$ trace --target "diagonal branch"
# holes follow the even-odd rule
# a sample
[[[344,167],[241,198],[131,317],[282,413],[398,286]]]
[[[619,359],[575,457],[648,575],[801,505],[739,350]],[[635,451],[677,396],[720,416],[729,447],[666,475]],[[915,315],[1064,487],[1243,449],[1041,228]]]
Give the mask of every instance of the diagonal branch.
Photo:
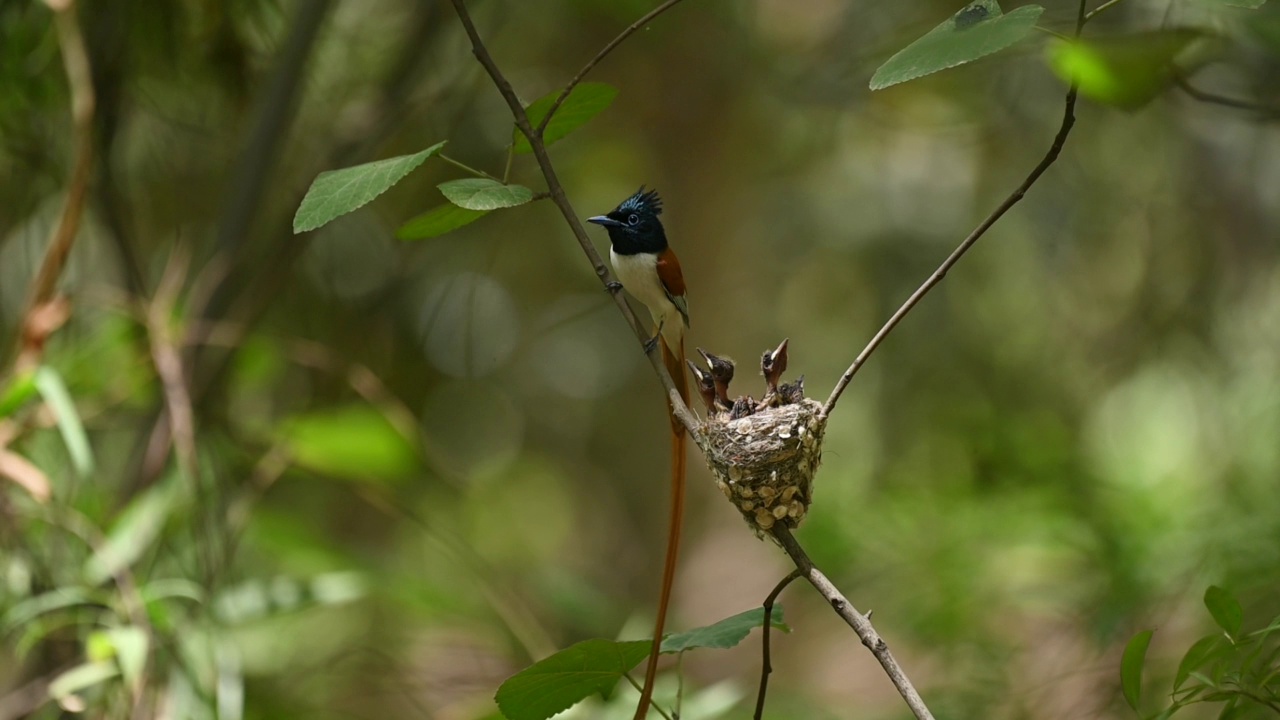
[[[1049,150],[1026,178],[1000,205],[985,218],[883,325],[840,378],[819,415],[826,419],[853,377],[888,335],[934,286],[941,282],[948,272],[973,245],[1011,208],[1021,200],[1029,189],[1057,159],[1075,122],[1074,111],[1078,93],[1078,87],[1073,82],[1066,96],[1062,122]],[[1086,20],[1084,0],[1080,1],[1075,34],[1078,39]]]
[[[1190,97],[1201,102],[1254,112],[1262,119],[1269,120],[1280,119],[1280,108],[1240,99],[1225,96],[1205,91],[1191,84],[1187,76],[1180,71],[1175,71],[1173,76],[1174,84]]]
[[[74,149],[74,162],[61,215],[53,232],[41,266],[33,282],[19,328],[18,356],[15,367],[19,370],[32,368],[39,363],[46,335],[57,327],[40,327],[39,317],[42,309],[54,298],[58,282],[75,242],[86,202],[93,163],[93,120],[95,112],[95,98],[88,52],[79,23],[74,0],[46,0],[46,4],[52,9],[71,96]]]
[[[547,126],[557,111],[572,91],[592,69],[620,44],[632,34],[681,1],[682,0],[668,0],[629,26],[610,42],[575,75],[556,99],[536,129],[537,136],[541,138]]]
[[[917,720],[933,720],[933,716],[918,693],[893,656],[884,640],[880,637],[871,623],[869,617],[858,612],[848,600],[814,564],[784,524],[774,525],[772,534],[792,559],[801,573],[828,602],[834,610],[855,632],[880,663]]]
[[[528,139],[548,187],[550,198],[561,212],[604,287],[609,290],[614,301],[642,345],[650,337],[620,292],[621,286],[615,282],[608,268],[592,244],[581,222],[556,174],[540,134],[532,126],[525,110],[509,82],[498,67],[480,37],[463,0],[450,0],[472,44],[473,52],[508,105],[516,125]],[[655,349],[645,352],[666,392],[673,413],[689,431],[694,440],[701,448],[703,441],[699,429],[700,423],[683,402],[655,344]]]

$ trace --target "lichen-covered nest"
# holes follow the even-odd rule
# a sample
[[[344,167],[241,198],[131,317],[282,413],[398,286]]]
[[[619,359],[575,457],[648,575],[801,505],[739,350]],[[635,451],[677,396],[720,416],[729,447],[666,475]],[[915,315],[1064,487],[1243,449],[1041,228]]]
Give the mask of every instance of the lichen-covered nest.
[[[759,536],[766,534],[778,523],[794,529],[805,516],[812,500],[812,481],[820,462],[825,422],[820,416],[821,404],[811,399],[801,399],[794,403],[760,409],[750,415],[734,419],[723,413],[711,416],[704,424],[707,462],[720,488]]]

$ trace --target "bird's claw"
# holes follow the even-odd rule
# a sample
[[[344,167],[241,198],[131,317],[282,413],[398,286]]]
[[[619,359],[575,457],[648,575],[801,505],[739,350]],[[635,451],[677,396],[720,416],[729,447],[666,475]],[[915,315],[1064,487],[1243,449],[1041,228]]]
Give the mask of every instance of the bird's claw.
[[[605,286],[606,291],[610,292],[615,294],[623,289],[623,285],[619,282],[615,280],[610,280],[612,281],[607,282]]]
[[[652,353],[656,348],[661,334],[656,334],[644,342],[644,352],[647,354]]]

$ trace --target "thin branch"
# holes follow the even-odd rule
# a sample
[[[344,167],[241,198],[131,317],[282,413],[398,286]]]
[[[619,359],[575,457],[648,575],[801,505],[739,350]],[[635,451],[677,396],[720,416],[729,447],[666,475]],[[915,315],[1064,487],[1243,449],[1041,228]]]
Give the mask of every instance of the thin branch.
[[[627,38],[635,32],[681,1],[682,0],[668,0],[629,26],[610,42],[575,75],[556,99],[536,129],[537,136],[541,138],[547,126],[557,111],[573,90],[594,67]]]
[[[760,684],[754,716],[754,720],[762,720],[767,691],[768,679],[772,671],[770,645],[772,614],[774,604],[781,593],[790,583],[805,574],[803,570],[797,567],[777,584],[763,602],[764,614],[762,645],[762,652],[763,658]]]
[[[1175,85],[1189,96],[1198,101],[1221,106],[1254,112],[1267,120],[1280,118],[1280,108],[1240,99],[1219,95],[1201,90],[1191,84],[1186,76],[1181,71],[1175,71],[1173,78]]]
[[[623,677],[639,692],[643,693],[643,690],[641,686],[629,673],[623,673]],[[666,720],[673,720],[672,716],[656,703],[652,703],[652,707]]]
[[[86,202],[93,164],[93,121],[95,110],[95,97],[87,47],[79,24],[74,0],[46,0],[46,4],[53,10],[61,53],[71,95],[72,125],[75,156],[62,212],[53,232],[41,266],[32,284],[19,328],[20,343],[15,367],[20,371],[39,364],[46,333],[37,331],[39,323],[32,323],[56,293],[57,284],[75,242]]]
[[[1066,96],[1062,122],[1049,150],[1026,178],[995,210],[990,213],[883,325],[840,378],[819,415],[825,419],[834,408],[840,397],[856,373],[887,336],[933,287],[940,283],[947,273],[974,244],[1010,209],[1021,200],[1029,189],[1057,159],[1075,122],[1074,111],[1078,93],[1078,87],[1073,82]],[[1084,9],[1085,1],[1080,1],[1074,37],[1078,38],[1086,20]]]
[[[875,630],[868,617],[858,612],[847,599],[813,563],[785,525],[774,525],[772,533],[796,565],[800,572],[828,602],[834,610],[855,632],[881,665],[917,720],[933,720],[932,714],[889,650],[888,646]]]
[[[600,281],[610,294],[642,346],[649,338],[649,334],[625,300],[606,265],[593,245],[558,179],[542,139],[531,125],[528,116],[509,82],[498,67],[481,39],[463,0],[450,0],[472,44],[473,52],[508,105],[516,125],[528,139],[536,159],[547,183],[551,199],[560,210]],[[673,413],[689,431],[695,442],[702,448],[703,439],[699,431],[699,422],[683,401],[656,348],[646,353],[665,390]]]

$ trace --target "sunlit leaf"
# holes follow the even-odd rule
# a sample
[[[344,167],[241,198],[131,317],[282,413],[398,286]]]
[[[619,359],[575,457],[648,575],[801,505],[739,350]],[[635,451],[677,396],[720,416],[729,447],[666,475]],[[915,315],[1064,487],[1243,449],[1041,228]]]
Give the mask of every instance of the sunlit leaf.
[[[1201,34],[1185,29],[1155,31],[1093,40],[1053,42],[1049,49],[1049,63],[1059,77],[1068,83],[1076,82],[1081,94],[1094,100],[1126,109],[1140,108],[1166,90],[1175,79],[1173,59]]]
[[[1132,709],[1138,710],[1141,693],[1142,672],[1146,654],[1153,635],[1154,630],[1145,630],[1134,636],[1126,646],[1122,656],[1120,672],[1122,690],[1125,700]]]
[[[511,720],[544,720],[595,694],[607,697],[620,678],[648,655],[651,643],[647,641],[620,642],[601,639],[591,639],[576,644],[556,653],[508,678],[499,688],[495,698],[505,717]]]
[[[436,237],[447,233],[471,223],[486,215],[489,211],[468,209],[454,204],[445,204],[432,209],[405,222],[395,233],[396,238],[403,240],[418,240]]]
[[[886,61],[872,76],[869,87],[874,91],[976,60],[1009,47],[1031,34],[1044,8],[1037,5],[1024,5],[1005,15],[996,0],[980,0],[965,7]]]
[[[1179,664],[1175,677],[1173,687],[1176,692],[1194,671],[1200,668],[1214,656],[1219,645],[1225,646],[1222,636],[1218,634],[1203,637],[1193,644],[1184,655]]]
[[[1204,603],[1217,624],[1230,636],[1234,637],[1238,635],[1243,621],[1243,613],[1240,603],[1230,592],[1216,585],[1210,585],[1206,591],[1204,597]]]
[[[179,497],[178,484],[171,478],[150,488],[134,499],[119,516],[103,544],[97,548],[85,565],[85,578],[89,584],[96,585],[114,576],[134,562],[151,547],[160,534]]]
[[[462,208],[474,211],[488,211],[522,205],[532,200],[533,193],[529,188],[518,185],[505,185],[497,181],[486,178],[466,178],[443,183],[438,186],[440,190],[450,202]]]
[[[676,653],[698,648],[728,649],[735,646],[748,636],[752,629],[763,626],[764,620],[764,607],[757,607],[722,620],[710,625],[684,632],[672,634],[664,638],[661,648],[662,653]],[[791,629],[783,623],[782,606],[774,606],[771,623],[774,628],[789,633]]]
[[[351,406],[343,408],[320,411],[294,417],[286,422],[280,432],[283,446],[298,465],[338,478],[384,482],[399,480],[419,469],[419,457],[416,447],[377,409],[367,406]]]
[[[336,218],[362,207],[383,193],[432,156],[440,151],[446,142],[440,142],[418,153],[382,160],[344,169],[323,172],[313,182],[294,217],[293,230],[295,234],[316,229]]]
[[[118,667],[114,662],[106,661],[100,661],[81,664],[62,673],[52,680],[48,686],[48,693],[51,698],[61,702],[78,692],[117,676],[120,672]]]
[[[133,626],[124,626],[108,629],[106,633],[115,651],[115,658],[124,680],[131,688],[138,689],[141,685],[149,651],[149,636],[143,629]]]
[[[35,381],[35,371],[26,371],[12,378],[0,390],[0,419],[10,416],[19,409],[38,392]]]
[[[52,410],[60,433],[76,470],[83,477],[89,475],[93,469],[94,463],[93,456],[86,433],[73,400],[60,375],[50,367],[42,366],[35,373],[34,381],[42,397]]]
[[[543,139],[545,145],[550,145],[576,129],[607,108],[618,94],[617,89],[605,83],[586,82],[578,84],[558,109],[544,130]],[[562,90],[557,90],[534,101],[525,109],[531,124],[536,129]],[[513,137],[515,153],[529,153],[533,150],[527,139],[519,129],[515,127]]]

